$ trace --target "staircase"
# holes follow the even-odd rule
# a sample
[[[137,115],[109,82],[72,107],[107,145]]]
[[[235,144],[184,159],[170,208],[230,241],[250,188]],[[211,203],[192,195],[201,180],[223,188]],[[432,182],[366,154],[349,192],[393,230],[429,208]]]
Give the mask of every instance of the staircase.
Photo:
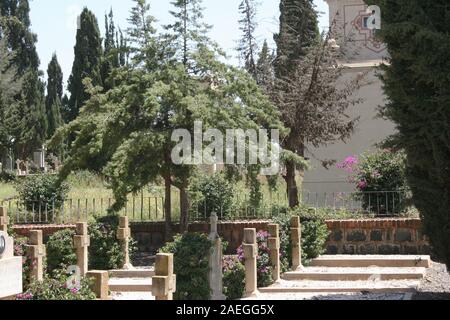
[[[411,293],[416,291],[427,270],[430,266],[431,261],[430,256],[356,256],[336,255],[338,256],[322,256],[312,261],[309,267],[305,267],[295,271],[285,273],[280,281],[267,288],[263,288],[259,290],[262,296],[269,294],[273,300],[278,293],[281,299],[283,294],[344,294],[361,293],[365,294]]]
[[[154,275],[154,267],[146,267],[144,268],[138,268],[130,270],[113,270],[109,272],[109,289],[113,300],[154,300],[152,293],[152,278]]]

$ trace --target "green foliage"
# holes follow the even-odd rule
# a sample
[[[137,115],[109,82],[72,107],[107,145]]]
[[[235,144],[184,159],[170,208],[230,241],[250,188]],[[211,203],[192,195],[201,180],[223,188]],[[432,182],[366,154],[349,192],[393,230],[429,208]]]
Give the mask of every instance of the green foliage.
[[[325,253],[325,246],[329,233],[327,226],[323,221],[319,220],[309,220],[301,222],[302,226],[302,259],[304,263],[316,258]]]
[[[123,266],[125,259],[122,249],[122,244],[117,238],[117,231],[119,224],[119,217],[115,215],[103,217],[89,223],[88,230],[90,236],[89,259],[89,269],[94,270],[106,270],[119,269]],[[130,242],[130,254],[133,254],[135,250],[135,244]]]
[[[19,199],[29,211],[36,212],[44,212],[53,213],[53,210],[60,208],[66,198],[69,191],[69,186],[65,183],[60,184],[57,176],[46,174],[37,174],[39,175],[29,176],[20,181],[16,187],[19,195]]]
[[[48,139],[53,135],[57,128],[63,124],[62,115],[62,107],[63,85],[63,74],[60,66],[58,62],[56,54],[54,54],[48,66],[47,72],[48,76],[47,83],[46,110],[48,127],[47,133]]]
[[[31,262],[26,253],[27,238],[25,237],[15,237],[14,240],[14,256],[18,256],[22,257],[22,276],[23,288],[26,289],[28,288],[31,282],[30,275],[30,264]]]
[[[245,291],[245,266],[239,261],[238,257],[234,256],[224,256],[223,278],[223,282],[224,294],[227,298],[227,300],[237,300],[242,298]]]
[[[74,49],[74,60],[72,68],[72,72],[69,78],[68,91],[71,93],[68,108],[68,113],[65,120],[69,122],[75,119],[78,115],[81,108],[89,98],[89,93],[86,89],[83,80],[89,77],[93,86],[102,85],[101,72],[101,67],[103,52],[101,41],[101,37],[97,20],[94,14],[85,7],[80,16],[80,27],[77,31],[76,42]]]
[[[85,277],[81,279],[79,287],[69,288],[68,289],[67,282],[70,276],[61,271],[58,271],[53,274],[51,278],[47,276],[42,282],[33,282],[27,291],[17,296],[17,300],[65,300],[95,300],[96,296],[90,288],[91,286],[91,281]]]
[[[73,247],[73,236],[75,235],[75,231],[68,229],[59,231],[50,236],[46,244],[47,256],[47,264],[48,272],[52,273],[54,271],[58,269],[64,269],[69,266],[77,264],[77,259],[75,251]]]
[[[381,109],[382,115],[394,122],[399,132],[393,137],[396,147],[405,149],[407,160],[407,179],[413,195],[414,204],[420,212],[424,224],[425,232],[429,237],[436,254],[440,258],[450,267],[450,166],[450,107],[450,25],[448,21],[450,10],[447,0],[422,1],[418,0],[399,1],[371,0],[367,3],[379,5],[383,14],[383,27],[377,34],[382,42],[386,43],[390,56],[389,64],[385,64],[381,78],[384,83],[384,90],[389,102]]]
[[[12,171],[11,171],[4,170],[0,172],[0,182],[8,183],[15,182],[16,180],[16,176],[14,172]]]
[[[200,174],[192,180],[190,187],[190,198],[192,202],[192,206],[193,210],[197,210],[199,215],[209,217],[213,211],[220,217],[226,219],[232,215],[235,208],[234,205],[234,194],[235,192],[233,184],[226,179],[225,175],[221,173],[218,173],[213,175]]]
[[[159,252],[166,253],[174,253],[174,271],[177,276],[177,290],[174,296],[174,300],[209,300],[211,295],[208,278],[209,270],[209,256],[212,244],[206,235],[194,233],[187,233],[187,234],[175,236],[174,241],[161,248]]]

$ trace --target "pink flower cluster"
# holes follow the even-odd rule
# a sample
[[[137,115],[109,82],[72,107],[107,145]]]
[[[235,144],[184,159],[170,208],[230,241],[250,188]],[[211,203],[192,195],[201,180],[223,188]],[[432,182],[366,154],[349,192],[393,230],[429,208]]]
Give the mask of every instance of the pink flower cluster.
[[[32,300],[33,298],[33,297],[32,293],[27,292],[25,293],[19,294],[16,296],[17,300]]]
[[[358,158],[355,156],[349,156],[342,162],[337,164],[337,167],[344,170],[349,173],[353,173],[356,165],[358,164]]]

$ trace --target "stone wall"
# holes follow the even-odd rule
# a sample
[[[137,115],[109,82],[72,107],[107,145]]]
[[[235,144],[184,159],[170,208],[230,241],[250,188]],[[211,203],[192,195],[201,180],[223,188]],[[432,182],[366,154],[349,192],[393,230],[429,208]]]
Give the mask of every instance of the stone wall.
[[[133,238],[138,242],[139,250],[146,251],[155,252],[164,245],[165,233],[165,228],[164,223],[156,223],[150,222],[148,223],[132,223],[130,225]],[[239,221],[235,222],[218,222],[218,232],[229,244],[227,250],[227,254],[231,254],[235,253],[238,247],[242,244],[244,235],[244,228],[255,228],[258,230],[267,230],[267,226],[271,222],[267,221]],[[190,224],[189,229],[190,232],[210,233],[209,224],[205,222],[196,223]],[[173,225],[173,233],[178,233],[180,229],[180,225]]]
[[[328,227],[331,233],[327,243],[327,254],[387,254],[430,254],[430,246],[427,238],[422,232],[422,222],[418,219],[374,219],[372,220],[357,220],[327,221]]]
[[[75,230],[76,226],[74,225],[41,225],[37,224],[39,225],[14,225],[13,228],[14,234],[20,237],[28,237],[31,230],[42,230],[43,233],[43,237],[46,239],[53,234],[61,230],[70,229],[71,229]]]

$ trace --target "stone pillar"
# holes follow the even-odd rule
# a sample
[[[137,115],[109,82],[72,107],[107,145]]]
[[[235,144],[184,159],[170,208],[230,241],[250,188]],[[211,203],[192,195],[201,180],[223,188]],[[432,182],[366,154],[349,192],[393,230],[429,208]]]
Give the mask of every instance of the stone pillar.
[[[257,264],[258,248],[256,236],[256,229],[244,229],[244,241],[243,245],[245,262],[245,284],[246,282],[245,298],[252,297],[256,296],[258,294],[257,285]]]
[[[123,269],[128,270],[133,268],[132,264],[130,263],[129,252],[129,241],[131,234],[128,217],[120,217],[119,220],[119,227],[117,231],[117,238],[122,241],[122,248],[124,256],[125,257]]]
[[[88,227],[86,222],[76,223],[76,235],[74,236],[73,243],[75,250],[76,248],[77,261],[77,265],[80,270],[80,275],[84,277],[88,271],[88,248],[90,245],[90,238],[88,234]]]
[[[9,220],[9,218],[7,214],[7,209],[3,207],[0,207],[0,231],[7,233],[8,226]]]
[[[296,216],[291,218],[291,230],[292,252],[292,266],[293,270],[301,269],[303,268],[302,264],[301,243],[301,230],[300,217]]]
[[[46,255],[46,249],[43,243],[43,235],[42,230],[31,230],[29,236],[28,244],[26,247],[27,255],[30,261],[30,278],[34,280],[43,281],[44,275],[44,269],[43,265],[44,259]]]
[[[91,279],[93,282],[91,287],[92,291],[96,294],[97,299],[104,300],[108,300],[109,298],[109,273],[106,271],[91,271],[87,272],[86,277]]]
[[[215,212],[211,214],[210,221],[211,230],[209,238],[212,242],[212,247],[209,259],[209,265],[210,269],[209,274],[209,282],[211,290],[211,300],[217,301],[226,300],[226,298],[223,293],[223,277],[222,254],[222,246],[221,239],[218,233],[217,228],[218,218]]]
[[[173,271],[173,254],[157,254],[156,258],[155,271],[155,275],[152,279],[152,294],[156,300],[173,300],[173,294],[176,290],[176,276]]]
[[[268,239],[268,247],[270,251],[270,256],[271,264],[273,268],[272,276],[274,281],[276,282],[280,280],[280,247],[279,228],[279,224],[268,224],[268,231],[270,235]]]

